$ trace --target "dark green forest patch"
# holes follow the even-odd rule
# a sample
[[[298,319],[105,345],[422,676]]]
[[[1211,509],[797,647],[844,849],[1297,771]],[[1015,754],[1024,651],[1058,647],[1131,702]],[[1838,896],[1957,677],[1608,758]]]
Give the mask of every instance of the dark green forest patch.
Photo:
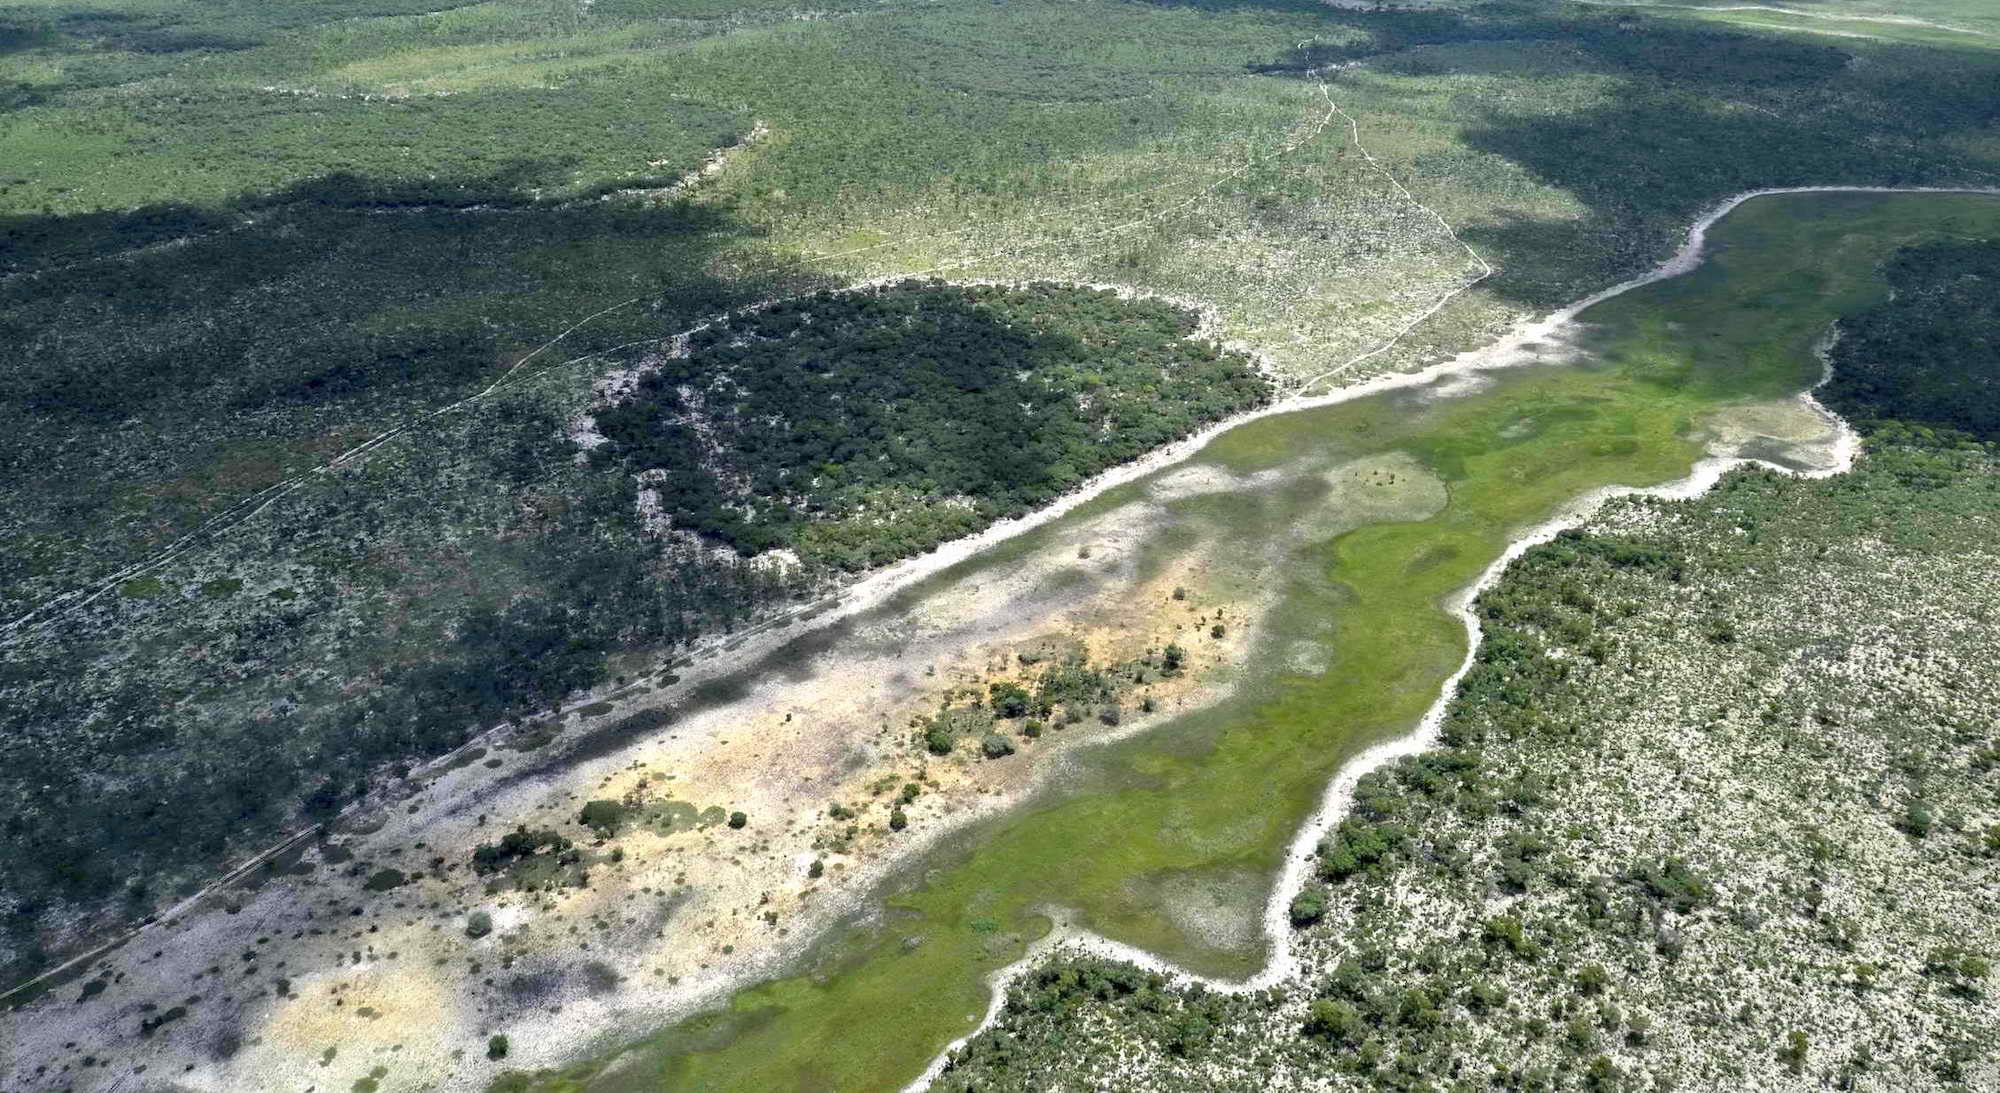
[[[1157,301],[1120,299],[1114,292],[1038,284],[1017,288],[906,282],[891,286],[816,295],[729,317],[694,335],[687,356],[651,362],[635,396],[595,415],[608,441],[598,457],[659,474],[653,486],[674,523],[752,553],[778,546],[798,549],[807,560],[853,569],[908,555],[1001,517],[1018,516],[1096,473],[1270,398],[1270,385],[1247,358],[1196,338],[1197,316]]]
[[[1829,406],[1870,431],[1888,419],[1947,427],[1987,440],[2000,439],[2000,240],[1934,242],[1905,248],[1884,265],[1884,274],[1894,289],[1893,298],[1841,321],[1839,339],[1828,354],[1833,374],[1820,395]]]

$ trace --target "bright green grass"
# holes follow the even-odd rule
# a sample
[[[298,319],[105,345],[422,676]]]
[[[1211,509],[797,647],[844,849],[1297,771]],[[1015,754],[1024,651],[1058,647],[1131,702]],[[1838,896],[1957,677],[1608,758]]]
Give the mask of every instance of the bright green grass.
[[[1315,623],[1332,616],[1331,668],[1317,676],[1270,674],[1221,707],[1120,743],[1079,753],[1076,774],[1031,807],[973,832],[906,874],[924,879],[888,894],[886,923],[834,940],[811,972],[742,991],[724,1011],[687,1022],[651,1041],[601,1082],[598,1062],[541,1083],[544,1089],[858,1090],[891,1088],[913,1077],[943,1043],[969,1029],[986,1004],[981,978],[1047,928],[1042,907],[1210,974],[1244,975],[1264,958],[1258,949],[1216,948],[1184,932],[1147,896],[1174,882],[1257,876],[1239,900],[1242,914],[1255,915],[1285,844],[1335,770],[1360,749],[1410,727],[1464,653],[1463,631],[1437,604],[1496,557],[1514,533],[1586,490],[1610,483],[1645,485],[1682,476],[1700,452],[1685,437],[1705,413],[1729,402],[1801,391],[1819,371],[1810,346],[1836,316],[1881,295],[1875,261],[1911,241],[2000,227],[2000,200],[1965,196],[1816,195],[1756,200],[1731,216],[1712,235],[1711,260],[1695,273],[1626,294],[1587,312],[1586,364],[1516,369],[1471,396],[1431,401],[1403,392],[1257,421],[1222,436],[1197,458],[1237,471],[1400,449],[1416,452],[1451,483],[1449,506],[1431,521],[1364,526],[1303,552],[1288,576],[1295,595],[1279,610],[1273,643],[1313,635]],[[1262,498],[1205,499],[1216,520],[1253,535],[1283,519],[1282,490]],[[1071,521],[1129,500],[1143,483],[1106,496]]]

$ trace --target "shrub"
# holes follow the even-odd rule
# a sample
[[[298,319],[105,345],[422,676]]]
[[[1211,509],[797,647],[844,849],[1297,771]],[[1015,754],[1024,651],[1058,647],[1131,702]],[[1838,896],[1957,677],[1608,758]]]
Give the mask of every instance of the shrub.
[[[1958,946],[1947,946],[1933,951],[1928,957],[1923,968],[1923,975],[1944,985],[1948,993],[1966,1000],[1977,1000],[1984,996],[1979,984],[1990,974],[1990,962],[1983,956]]]
[[[898,807],[893,810],[888,821],[889,828],[893,831],[902,831],[907,827],[908,821],[906,814],[902,808]]]
[[[819,879],[824,875],[825,869],[825,862],[821,859],[815,859],[809,866],[807,875],[811,879]]]
[[[1919,839],[1927,837],[1935,825],[1935,815],[1928,802],[1918,799],[1913,799],[1907,805],[1903,815],[1897,825],[1909,835]]]
[[[1577,975],[1577,984],[1582,993],[1587,996],[1594,996],[1603,992],[1609,982],[1609,975],[1601,964],[1593,963],[1585,966]]]
[[[1349,816],[1320,844],[1321,874],[1324,879],[1337,883],[1358,872],[1375,870],[1387,864],[1408,840],[1408,831],[1399,824],[1388,822],[1372,823]]]
[[[996,759],[1011,755],[1016,751],[1011,742],[1004,737],[996,734],[989,734],[981,741],[981,750],[986,759]]]
[[[1511,953],[1524,959],[1533,960],[1541,954],[1541,946],[1528,937],[1520,920],[1512,915],[1501,915],[1487,921],[1484,928],[1484,938],[1488,944],[1502,945]]]
[[[996,715],[1002,718],[1020,718],[1029,713],[1032,707],[1032,697],[1027,690],[1014,683],[995,683],[990,686],[990,705]]]
[[[467,937],[475,939],[484,937],[491,933],[493,926],[491,917],[488,912],[481,910],[472,912],[468,917],[465,928],[465,933]]]
[[[955,743],[952,735],[947,726],[934,722],[925,729],[924,738],[926,749],[932,754],[940,756],[948,755],[953,749]]]
[[[546,829],[530,830],[524,824],[508,834],[497,844],[482,844],[476,847],[472,856],[472,863],[476,872],[489,873],[506,867],[521,859],[530,857],[546,849],[558,853],[568,850],[571,844],[554,831]]]
[[[1308,888],[1297,895],[1290,904],[1289,911],[1290,920],[1294,927],[1302,928],[1314,924],[1323,918],[1327,909],[1326,893],[1316,888]]]
[[[733,829],[742,829],[747,825],[748,819],[747,814],[741,811],[734,811],[730,813],[727,823],[729,827]]]
[[[627,810],[623,804],[615,800],[597,799],[586,803],[579,815],[579,822],[590,828],[601,838],[610,838],[616,835],[626,818]]]
[[[505,1035],[494,1035],[489,1039],[487,1047],[487,1057],[491,1060],[500,1060],[507,1057],[509,1050],[509,1041]]]
[[[1714,889],[1679,858],[1667,858],[1658,866],[1636,866],[1627,871],[1626,879],[1638,885],[1648,896],[1680,913],[1687,913],[1714,900]]]
[[[1778,1053],[1778,1058],[1793,1075],[1803,1074],[1808,1055],[1808,1039],[1802,1031],[1793,1030],[1788,1033],[1786,1044]]]
[[[1328,999],[1317,999],[1310,1004],[1303,1031],[1306,1036],[1337,1045],[1351,1045],[1358,1042],[1365,1036],[1367,1027],[1359,1011],[1350,1002]]]

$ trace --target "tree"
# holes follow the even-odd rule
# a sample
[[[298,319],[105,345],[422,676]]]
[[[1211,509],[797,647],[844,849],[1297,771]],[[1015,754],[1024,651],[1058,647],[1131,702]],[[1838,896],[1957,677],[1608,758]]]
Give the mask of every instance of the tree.
[[[728,826],[732,829],[742,829],[747,825],[748,819],[747,814],[741,811],[733,811],[728,818]]]

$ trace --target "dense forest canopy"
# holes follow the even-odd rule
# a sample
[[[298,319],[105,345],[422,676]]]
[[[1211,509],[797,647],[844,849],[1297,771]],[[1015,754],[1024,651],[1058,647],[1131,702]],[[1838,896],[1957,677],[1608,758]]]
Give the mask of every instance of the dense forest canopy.
[[[674,524],[730,544],[746,555],[778,546],[802,550],[807,559],[852,568],[894,559],[999,517],[1019,515],[1089,476],[1270,397],[1271,386],[1247,358],[1194,337],[1198,317],[1165,303],[1046,283],[1015,288],[907,281],[854,291],[822,293],[731,316],[693,335],[686,355],[649,360],[635,395],[597,413],[597,427],[610,441],[599,453],[644,473]]]
[[[1964,431],[1985,440],[2000,440],[2000,240],[1931,242],[1906,248],[1885,265],[1885,275],[1895,292],[1891,299],[1843,320],[1829,357],[1833,372],[1824,392],[1826,402],[1864,427],[1888,418],[1922,422]]]

